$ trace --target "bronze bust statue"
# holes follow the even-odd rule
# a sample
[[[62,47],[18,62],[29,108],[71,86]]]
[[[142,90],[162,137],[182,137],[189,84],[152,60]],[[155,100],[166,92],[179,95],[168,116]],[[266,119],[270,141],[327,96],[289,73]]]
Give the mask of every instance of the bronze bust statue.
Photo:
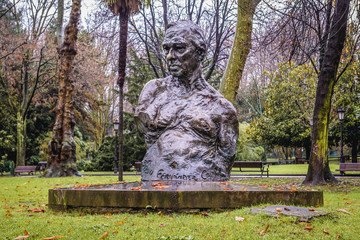
[[[206,45],[202,30],[195,24],[190,21],[178,21],[168,25],[163,45],[163,49],[166,56],[170,77],[152,80],[147,83],[142,91],[135,113],[135,119],[140,130],[144,133],[148,149],[142,163],[142,180],[184,180],[207,181],[224,181],[229,179],[231,167],[236,149],[236,142],[238,135],[238,124],[235,107],[203,79],[201,64],[206,52]]]

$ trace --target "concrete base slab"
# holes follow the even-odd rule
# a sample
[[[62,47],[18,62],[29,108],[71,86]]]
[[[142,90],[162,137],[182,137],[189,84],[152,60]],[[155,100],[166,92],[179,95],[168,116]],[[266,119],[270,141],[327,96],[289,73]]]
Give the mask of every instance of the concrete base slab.
[[[62,211],[77,208],[82,208],[93,209],[95,212],[120,211],[131,209],[164,209],[176,211],[196,209],[234,209],[264,203],[309,206],[316,206],[323,205],[323,192],[319,191],[297,191],[293,190],[273,191],[261,186],[247,185],[225,182],[191,182],[165,181],[163,182],[143,182],[141,185],[139,182],[110,184],[106,185],[81,185],[70,188],[54,189],[49,189],[49,209]]]
[[[323,210],[316,209],[310,208],[297,207],[280,205],[275,205],[277,206],[267,206],[261,209],[257,209],[255,208],[250,210],[251,213],[256,214],[260,213],[264,213],[269,216],[271,216],[278,217],[282,215],[291,216],[297,217],[299,221],[307,222],[308,221],[315,217],[325,216],[331,213],[332,212],[327,212]]]

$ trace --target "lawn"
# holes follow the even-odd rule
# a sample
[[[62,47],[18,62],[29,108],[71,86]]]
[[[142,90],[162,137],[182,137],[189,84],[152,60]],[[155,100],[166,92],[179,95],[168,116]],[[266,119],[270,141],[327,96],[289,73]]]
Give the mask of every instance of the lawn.
[[[40,239],[59,236],[63,236],[63,239],[99,239],[105,234],[104,239],[336,239],[338,235],[340,239],[356,239],[360,234],[359,222],[360,208],[360,179],[347,179],[338,185],[328,185],[316,188],[323,190],[325,202],[319,209],[334,212],[327,216],[312,220],[308,223],[298,222],[296,218],[282,216],[278,218],[269,217],[262,214],[254,215],[248,213],[249,208],[220,212],[208,211],[207,213],[177,214],[179,213],[165,214],[157,210],[149,213],[91,215],[78,211],[70,213],[53,212],[46,207],[48,189],[59,187],[65,187],[80,184],[88,184],[111,183],[117,181],[117,176],[90,176],[78,178],[58,178],[18,177],[0,177],[0,239],[12,239],[29,234],[30,239]],[[265,184],[273,188],[285,187],[310,189],[300,185],[302,178],[243,178],[240,183]],[[138,176],[125,176],[125,181],[135,181],[140,180]],[[245,221],[236,221],[234,217],[244,217]],[[348,211],[351,215],[338,211],[340,208]],[[268,230],[260,237],[260,232],[266,229],[269,223]]]

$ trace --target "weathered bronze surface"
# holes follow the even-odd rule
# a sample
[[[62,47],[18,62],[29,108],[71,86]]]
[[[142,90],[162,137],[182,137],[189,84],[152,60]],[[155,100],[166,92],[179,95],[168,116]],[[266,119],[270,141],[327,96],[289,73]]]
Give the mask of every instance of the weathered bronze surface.
[[[204,80],[201,69],[201,63],[205,56],[206,46],[202,30],[196,25],[190,21],[179,21],[168,25],[163,45],[163,49],[166,56],[170,77],[152,80],[146,84],[141,94],[135,113],[135,119],[140,130],[144,133],[148,149],[142,163],[142,180],[170,180],[223,181],[229,179],[231,167],[236,149],[236,142],[238,135],[238,123],[235,109],[232,104]]]

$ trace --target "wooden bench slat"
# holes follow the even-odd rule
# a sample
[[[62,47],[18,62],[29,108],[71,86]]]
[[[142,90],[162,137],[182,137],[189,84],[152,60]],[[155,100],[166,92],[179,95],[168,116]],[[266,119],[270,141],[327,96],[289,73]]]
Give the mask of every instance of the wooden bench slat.
[[[345,174],[345,171],[360,171],[360,163],[340,163],[339,169],[336,169],[336,171],[344,172],[342,173]]]
[[[248,161],[235,161],[232,168],[237,167],[239,168],[239,172],[261,172],[261,177],[265,171],[267,173],[267,177],[269,177],[269,164],[265,163],[267,162]],[[260,170],[245,170],[242,168],[257,168]],[[264,168],[267,167],[266,169]]]

